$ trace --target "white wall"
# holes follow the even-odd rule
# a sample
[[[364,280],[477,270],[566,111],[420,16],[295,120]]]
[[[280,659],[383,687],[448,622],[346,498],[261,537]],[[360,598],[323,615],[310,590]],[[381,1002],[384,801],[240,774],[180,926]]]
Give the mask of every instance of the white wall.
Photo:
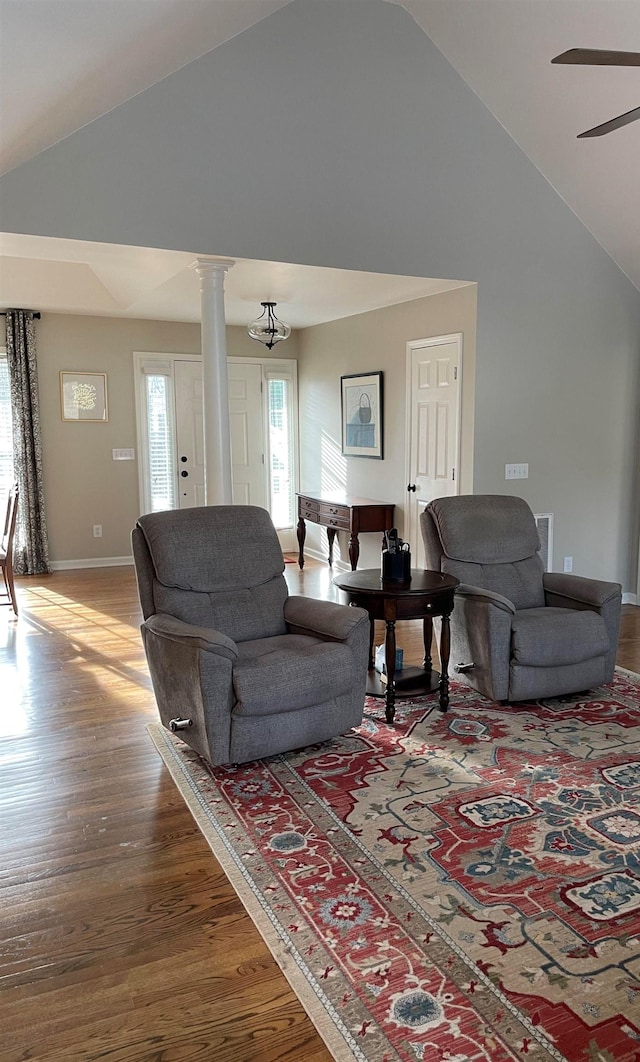
[[[640,336],[640,295],[402,8],[375,0],[295,0],[290,5],[0,179],[0,206],[13,231],[192,251],[478,282],[478,312],[474,490],[516,492],[503,478],[505,462],[528,461],[531,479],[516,486],[536,511],[554,511],[557,552],[574,556],[575,571],[617,579],[634,591],[638,536],[636,470]]]

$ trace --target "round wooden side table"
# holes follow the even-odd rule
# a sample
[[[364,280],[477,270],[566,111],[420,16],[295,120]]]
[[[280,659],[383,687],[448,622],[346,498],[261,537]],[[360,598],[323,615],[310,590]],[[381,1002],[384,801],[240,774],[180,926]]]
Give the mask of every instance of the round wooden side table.
[[[411,570],[411,581],[401,582],[382,580],[380,569],[363,569],[337,575],[333,578],[334,584],[346,593],[349,603],[367,610],[370,620],[369,678],[366,691],[371,695],[385,697],[385,715],[387,722],[392,723],[395,713],[396,696],[411,696],[438,691],[440,711],[446,711],[449,704],[448,668],[450,648],[450,632],[449,619],[454,606],[454,592],[460,581],[452,576],[429,570]],[[423,635],[425,654],[422,668],[411,667],[403,669],[396,680],[396,638],[395,627],[397,620],[423,619]],[[386,625],[385,648],[386,682],[382,681],[374,669],[373,649],[374,643],[374,623],[375,619],[384,621]],[[439,649],[441,673],[432,669],[431,648],[434,616],[442,619]]]

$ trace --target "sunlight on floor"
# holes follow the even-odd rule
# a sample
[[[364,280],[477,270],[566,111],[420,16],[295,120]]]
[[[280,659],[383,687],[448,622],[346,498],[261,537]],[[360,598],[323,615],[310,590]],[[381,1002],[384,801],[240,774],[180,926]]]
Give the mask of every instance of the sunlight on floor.
[[[0,666],[0,687],[2,691],[2,698],[0,702],[0,738],[21,736],[27,733],[30,727],[30,721],[26,710],[23,706],[23,696],[24,692],[20,676],[11,665]]]
[[[39,583],[21,587],[19,591],[20,614],[5,625],[0,621],[0,737],[18,737],[27,734],[35,724],[33,704],[40,691],[54,698],[62,670],[68,675],[71,686],[89,698],[111,694],[114,681],[139,691],[144,699],[151,687],[138,626],[138,617],[133,612],[126,620],[116,617]],[[32,665],[37,657],[37,671]]]

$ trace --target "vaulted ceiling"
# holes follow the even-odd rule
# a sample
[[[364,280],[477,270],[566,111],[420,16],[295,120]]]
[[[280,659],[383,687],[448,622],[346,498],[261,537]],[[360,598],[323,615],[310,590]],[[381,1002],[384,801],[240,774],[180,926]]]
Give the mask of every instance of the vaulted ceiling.
[[[640,68],[552,65],[551,58],[572,47],[640,50],[640,0],[402,0],[401,4],[465,80],[630,279],[640,289],[640,213],[637,190],[640,185],[640,121],[594,139],[577,139],[581,131],[640,105]],[[43,0],[0,0],[0,171],[8,171],[279,9],[292,0]],[[130,276],[132,304],[145,297],[135,294],[137,264],[149,270],[140,247],[130,261],[108,261],[100,247],[66,247],[64,260],[79,267],[97,257],[103,270],[118,268],[124,285]],[[0,252],[15,261],[51,261],[52,245],[15,236],[3,242]],[[405,297],[415,297],[440,288],[418,288],[410,278]],[[79,307],[70,312],[110,312]],[[190,319],[183,307],[174,316]],[[10,231],[10,219],[4,218],[1,227]]]

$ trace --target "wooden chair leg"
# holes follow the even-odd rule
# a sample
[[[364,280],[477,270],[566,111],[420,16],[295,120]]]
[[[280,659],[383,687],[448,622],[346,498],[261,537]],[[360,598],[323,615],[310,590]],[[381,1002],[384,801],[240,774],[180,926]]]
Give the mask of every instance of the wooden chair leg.
[[[9,596],[14,613],[17,617],[18,611],[17,600],[15,590],[13,571],[13,566],[10,560],[8,558],[7,561],[2,567],[2,572],[8,596]]]

